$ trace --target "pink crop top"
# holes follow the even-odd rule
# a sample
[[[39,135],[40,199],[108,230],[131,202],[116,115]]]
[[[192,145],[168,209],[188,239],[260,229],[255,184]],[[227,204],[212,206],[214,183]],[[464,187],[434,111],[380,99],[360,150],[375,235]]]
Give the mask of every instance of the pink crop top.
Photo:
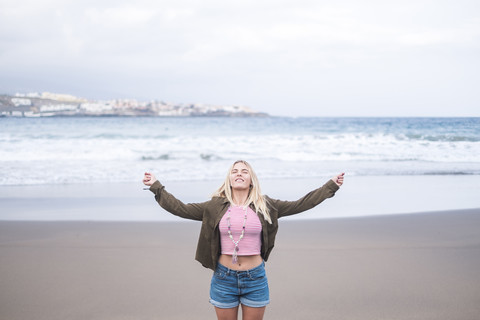
[[[230,229],[234,240],[236,243],[239,239],[243,229],[245,212],[243,206],[231,206],[222,218],[219,224],[221,247],[221,254],[233,255],[233,251],[235,246],[228,234],[228,225],[227,218],[230,212]],[[261,242],[262,226],[260,220],[255,212],[249,207],[247,209],[247,218],[245,224],[245,232],[243,237],[238,244],[238,256],[259,255],[261,252]]]

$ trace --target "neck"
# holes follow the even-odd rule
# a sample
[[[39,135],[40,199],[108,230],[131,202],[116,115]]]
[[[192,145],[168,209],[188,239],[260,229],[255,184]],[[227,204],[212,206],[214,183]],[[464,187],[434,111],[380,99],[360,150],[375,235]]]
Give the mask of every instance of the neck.
[[[246,202],[248,197],[249,191],[250,190],[234,190],[236,191],[232,192],[232,199],[234,203],[233,204],[238,206],[245,205]]]

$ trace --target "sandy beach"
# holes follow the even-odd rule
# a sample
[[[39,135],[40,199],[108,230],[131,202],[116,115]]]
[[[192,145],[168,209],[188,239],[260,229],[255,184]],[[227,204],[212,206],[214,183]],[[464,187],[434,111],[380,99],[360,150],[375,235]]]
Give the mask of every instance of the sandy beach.
[[[477,319],[480,312],[480,209],[463,210],[354,218],[313,220],[281,221],[276,247],[266,265],[271,291],[271,303],[267,308],[265,319],[436,319]],[[193,222],[1,221],[0,226],[0,319],[10,320],[101,319],[215,319],[213,307],[207,302],[211,272],[193,260],[200,224]]]

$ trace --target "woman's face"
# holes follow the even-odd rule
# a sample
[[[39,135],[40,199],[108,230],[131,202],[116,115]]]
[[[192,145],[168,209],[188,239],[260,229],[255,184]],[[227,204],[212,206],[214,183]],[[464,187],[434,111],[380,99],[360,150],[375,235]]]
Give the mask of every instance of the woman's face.
[[[249,189],[251,184],[251,178],[250,173],[247,166],[243,163],[239,162],[234,165],[234,166],[231,172],[230,173],[230,181],[232,188],[232,189],[241,190]]]

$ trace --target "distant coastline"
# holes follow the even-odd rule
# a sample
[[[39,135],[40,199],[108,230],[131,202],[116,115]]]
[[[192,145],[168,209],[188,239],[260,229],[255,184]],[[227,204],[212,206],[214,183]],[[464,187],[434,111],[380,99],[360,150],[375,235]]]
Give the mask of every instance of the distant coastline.
[[[155,100],[144,102],[133,99],[90,100],[69,95],[44,92],[45,93],[28,93],[26,94],[18,93],[14,95],[0,94],[0,117],[80,117],[84,116],[113,117],[136,117],[140,116],[163,117],[270,117],[267,113],[259,112],[245,106],[228,105],[224,106],[197,103],[185,104],[174,103]]]

